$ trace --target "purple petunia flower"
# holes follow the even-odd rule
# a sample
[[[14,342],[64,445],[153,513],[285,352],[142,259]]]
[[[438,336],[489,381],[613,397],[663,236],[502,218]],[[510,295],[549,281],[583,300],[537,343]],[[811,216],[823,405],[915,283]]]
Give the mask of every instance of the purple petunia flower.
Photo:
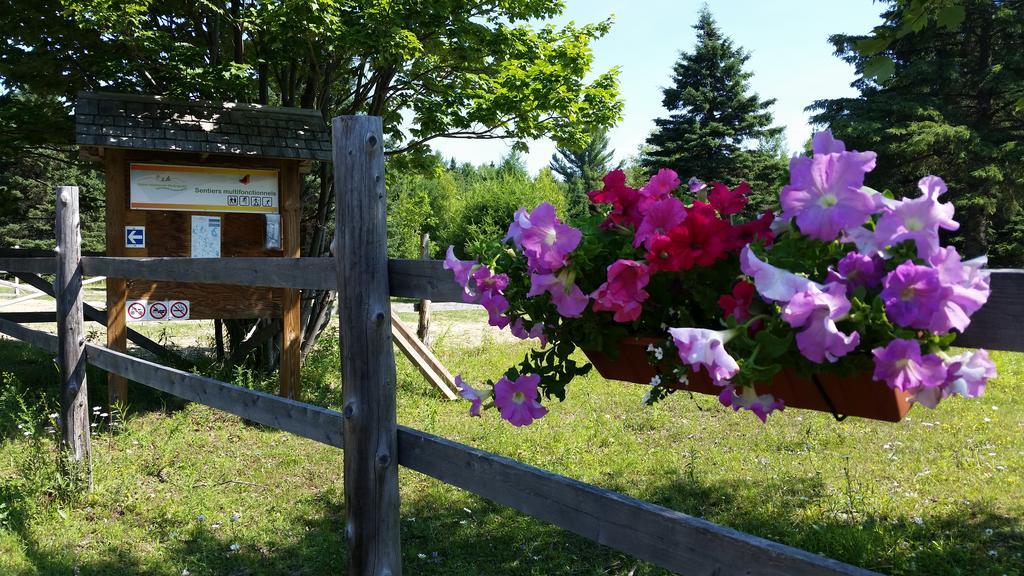
[[[784,403],[782,399],[777,399],[771,394],[758,395],[753,385],[742,387],[740,394],[736,394],[735,386],[729,385],[724,388],[719,396],[719,401],[723,406],[730,407],[735,411],[742,409],[748,410],[755,414],[762,422],[766,422],[767,416],[775,410],[784,411]]]
[[[460,260],[454,255],[454,246],[449,246],[446,255],[442,268],[452,270],[456,282],[463,287],[463,300],[467,302],[474,302],[477,296],[475,285],[477,283],[471,281],[471,277],[474,267],[478,266],[478,261]]]
[[[503,376],[494,386],[494,404],[499,410],[501,417],[517,427],[527,425],[547,414],[548,410],[538,402],[538,385],[540,381],[540,376],[536,374],[525,374],[512,381]]]
[[[528,214],[522,208],[517,212],[505,238],[512,241],[526,255],[529,268],[533,271],[542,272],[555,272],[564,265],[568,256],[579,244],[583,234],[579,230],[563,223],[556,217],[554,206],[544,201]]]
[[[679,356],[683,363],[696,370],[703,366],[716,385],[723,385],[739,371],[739,366],[726,350],[724,345],[736,334],[736,330],[717,331],[698,328],[669,328],[668,331],[674,340]]]
[[[573,281],[571,275],[563,271],[557,275],[549,273],[543,274],[531,273],[531,287],[526,297],[533,297],[544,293],[548,293],[559,314],[564,317],[579,317],[587,306],[589,299]]]
[[[931,325],[933,316],[939,311],[946,297],[947,290],[940,282],[939,273],[935,268],[917,265],[908,260],[886,276],[883,282],[884,287],[880,295],[885,305],[887,315],[891,321],[901,326],[922,329],[927,329]]]
[[[882,260],[878,257],[865,255],[857,252],[850,252],[838,262],[836,269],[830,268],[827,278],[827,282],[838,282],[846,285],[848,294],[858,287],[872,288],[880,284],[885,273]]]
[[[807,236],[828,242],[834,240],[842,230],[861,226],[877,209],[871,192],[862,189],[865,174],[874,168],[876,159],[875,152],[847,152],[842,142],[832,138],[831,133],[827,131],[816,134],[814,138],[812,158],[795,156],[790,163],[791,182],[781,190],[780,201],[786,219],[795,218],[800,231]]]
[[[707,185],[696,177],[695,176],[688,179],[688,189],[691,194],[695,194],[700,191],[706,188]]]
[[[889,202],[877,224],[875,234],[881,246],[892,246],[908,240],[914,240],[919,258],[929,259],[939,248],[938,232],[940,228],[947,230],[958,230],[959,224],[953,219],[954,207],[951,203],[940,203],[937,198],[948,190],[941,178],[934,176],[926,176],[920,180],[918,185],[922,193],[920,197]]]
[[[844,334],[838,330],[835,322],[844,318],[849,312],[851,305],[846,296],[846,287],[839,283],[827,283],[822,290],[817,284],[811,284],[803,291],[794,295],[783,307],[781,317],[794,328],[804,328],[796,337],[798,348],[805,357],[815,363],[833,362],[852,351],[859,344],[860,338],[859,333]]]
[[[945,381],[947,373],[941,358],[933,354],[922,356],[919,342],[915,340],[894,339],[885,347],[879,347],[872,350],[875,366],[873,378],[878,381],[884,381],[892,389],[913,393],[917,393],[924,389],[940,387]]]
[[[515,322],[511,325],[510,330],[513,335],[520,339],[538,338],[542,347],[547,344],[547,338],[544,330],[545,328],[543,323],[536,323],[527,331],[524,323],[521,318],[517,318]]]
[[[944,288],[942,301],[931,317],[926,329],[939,333],[944,333],[954,329],[964,332],[970,322],[970,316],[984,305],[989,296],[989,271],[982,270],[987,258],[981,257],[964,263],[954,247],[944,247],[937,250],[929,259],[929,263],[936,269],[940,283]]]
[[[636,231],[633,243],[633,247],[639,247],[642,243],[648,250],[652,250],[652,242],[657,236],[667,235],[668,231],[682,223],[686,217],[686,210],[684,204],[676,198],[668,197],[654,203],[647,212]]]
[[[807,289],[808,286],[815,283],[808,279],[768,264],[757,257],[748,245],[743,248],[740,255],[740,262],[743,273],[753,278],[755,286],[759,294],[766,299],[778,302],[788,302],[794,295]]]
[[[471,416],[479,417],[483,401],[489,394],[488,392],[480,391],[473,388],[462,380],[461,375],[456,375],[455,382],[459,396],[471,402],[471,406],[469,412]]]
[[[944,396],[957,394],[966,397],[978,397],[983,394],[988,380],[996,377],[997,373],[995,365],[990,358],[986,350],[979,349],[972,352],[966,352],[951,358],[947,362],[947,379],[944,385]]]
[[[488,321],[489,325],[502,329],[510,323],[510,318],[502,314],[509,309],[509,303],[505,296],[498,292],[494,291],[488,291],[481,294],[480,303],[487,311],[489,316]]]

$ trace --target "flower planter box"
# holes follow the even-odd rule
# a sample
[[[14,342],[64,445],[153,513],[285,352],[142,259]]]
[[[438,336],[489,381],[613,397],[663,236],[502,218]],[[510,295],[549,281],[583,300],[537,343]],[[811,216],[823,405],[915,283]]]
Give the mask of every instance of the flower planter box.
[[[898,423],[907,413],[912,406],[904,393],[890,388],[883,382],[873,380],[869,372],[842,377],[827,373],[816,375],[824,394],[813,381],[802,377],[790,370],[784,370],[775,376],[769,387],[759,388],[758,393],[770,393],[784,401],[786,408],[799,408],[832,413],[842,416],[852,416]],[[654,368],[649,364],[646,349],[649,344],[660,345],[661,341],[648,338],[630,338],[620,342],[618,358],[612,358],[598,351],[583,350],[600,375],[607,379],[647,384],[656,373]],[[717,396],[723,389],[713,384],[705,371],[690,372],[688,384],[672,384],[670,388]]]

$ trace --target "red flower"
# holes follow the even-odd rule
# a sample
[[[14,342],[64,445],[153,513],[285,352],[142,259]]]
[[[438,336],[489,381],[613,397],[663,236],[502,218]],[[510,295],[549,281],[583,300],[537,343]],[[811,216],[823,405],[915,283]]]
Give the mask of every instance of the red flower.
[[[739,213],[746,205],[748,201],[746,195],[750,193],[750,187],[746,182],[742,182],[739,186],[731,190],[722,183],[716,182],[711,185],[713,189],[708,196],[709,203],[722,215],[725,216]]]
[[[775,217],[772,212],[766,212],[756,220],[744,223],[736,226],[738,244],[737,249],[756,240],[764,241],[765,245],[770,246],[776,234],[770,229]]]
[[[603,180],[604,184],[603,189],[589,192],[588,196],[593,203],[604,203],[611,204],[613,209],[602,226],[606,228],[615,225],[632,225],[634,228],[639,225],[643,217],[640,204],[643,199],[639,191],[626,185],[626,174],[621,170],[614,170],[606,175]]]
[[[739,281],[734,286],[731,294],[722,295],[718,300],[718,304],[727,318],[732,317],[741,322],[750,318],[749,308],[753,300],[755,292],[755,286],[749,282],[743,281]]]
[[[693,254],[690,249],[689,232],[685,225],[680,225],[671,229],[668,234],[655,236],[651,243],[651,247],[646,256],[650,266],[650,272],[662,271],[675,272],[684,269],[692,268],[694,264]]]
[[[710,205],[695,201],[692,207],[687,210],[687,217],[681,224],[673,228],[665,235],[656,236],[651,242],[651,248],[646,256],[652,271],[673,271],[686,270],[697,266],[706,267],[727,256],[728,252],[736,248],[736,231],[730,223],[721,219]]]

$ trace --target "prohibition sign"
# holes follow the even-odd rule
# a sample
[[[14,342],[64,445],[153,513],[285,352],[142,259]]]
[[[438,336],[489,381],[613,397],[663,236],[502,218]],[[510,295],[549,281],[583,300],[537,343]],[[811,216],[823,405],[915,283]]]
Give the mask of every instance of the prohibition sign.
[[[177,301],[170,304],[170,314],[172,318],[178,320],[183,319],[187,317],[189,313],[189,307],[187,303],[181,301]]]
[[[155,320],[161,320],[165,318],[167,314],[167,306],[162,302],[155,302],[150,305],[149,310],[150,316]]]
[[[130,318],[134,320],[139,320],[145,316],[146,310],[146,306],[138,302],[134,302],[129,305],[127,309],[127,313]]]

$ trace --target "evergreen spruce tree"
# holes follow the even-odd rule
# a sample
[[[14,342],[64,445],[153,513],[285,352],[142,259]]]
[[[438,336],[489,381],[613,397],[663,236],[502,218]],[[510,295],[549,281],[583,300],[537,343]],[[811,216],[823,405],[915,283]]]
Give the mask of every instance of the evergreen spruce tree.
[[[566,205],[569,218],[574,219],[586,215],[589,205],[588,192],[601,188],[604,175],[613,168],[612,162],[614,150],[609,149],[609,140],[606,129],[593,131],[585,146],[576,148],[559,147],[553,155],[549,165],[552,171],[562,177],[565,183]]]
[[[705,181],[720,181],[730,184],[752,179],[753,175],[744,172],[754,166],[775,165],[779,159],[767,157],[763,151],[745,149],[743,144],[776,138],[782,132],[781,128],[771,126],[773,120],[769,109],[774,103],[774,99],[763,100],[750,91],[748,82],[753,74],[743,69],[750,55],[722,34],[706,5],[700,12],[698,21],[694,28],[697,32],[697,43],[692,53],[683,52],[674,66],[672,85],[663,90],[663,104],[670,115],[655,120],[656,129],[647,140],[648,148],[642,164],[652,173],[662,167],[673,168],[684,180],[694,175]]]

